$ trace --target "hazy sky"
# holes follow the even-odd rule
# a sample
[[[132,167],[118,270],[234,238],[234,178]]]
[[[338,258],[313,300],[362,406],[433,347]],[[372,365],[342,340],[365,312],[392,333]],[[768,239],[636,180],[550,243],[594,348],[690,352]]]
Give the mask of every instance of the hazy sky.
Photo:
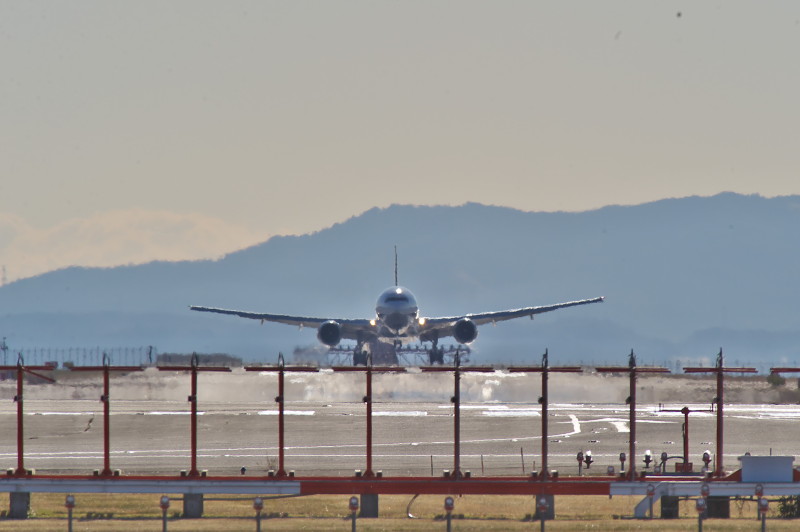
[[[609,204],[634,204],[661,198],[732,191],[770,196],[800,193],[800,3],[794,1],[618,2],[321,1],[49,2],[0,0],[0,259],[10,281],[68,265],[113,265],[151,260],[211,257],[283,234],[318,230],[374,207],[395,203],[456,204],[473,201],[531,210],[586,210]]]

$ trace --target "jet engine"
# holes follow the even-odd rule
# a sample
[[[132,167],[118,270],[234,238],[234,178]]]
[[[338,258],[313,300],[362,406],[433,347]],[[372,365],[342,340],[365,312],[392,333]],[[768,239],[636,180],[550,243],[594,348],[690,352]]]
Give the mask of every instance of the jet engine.
[[[336,321],[330,320],[325,322],[318,328],[317,337],[320,342],[330,347],[336,347],[340,342],[342,337],[340,325]]]
[[[462,318],[456,322],[453,328],[453,336],[459,344],[468,344],[475,340],[478,332],[477,327],[473,321],[468,318]]]

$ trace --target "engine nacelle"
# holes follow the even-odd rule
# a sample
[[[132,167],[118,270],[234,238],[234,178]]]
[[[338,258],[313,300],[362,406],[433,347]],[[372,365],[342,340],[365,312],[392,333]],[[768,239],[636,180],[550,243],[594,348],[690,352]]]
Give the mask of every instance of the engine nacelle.
[[[336,321],[330,320],[325,322],[318,328],[317,337],[320,342],[330,347],[336,347],[340,342],[342,337],[340,325]]]
[[[468,318],[462,318],[455,323],[453,330],[453,336],[459,344],[468,344],[472,342],[476,339],[478,333],[476,324]]]

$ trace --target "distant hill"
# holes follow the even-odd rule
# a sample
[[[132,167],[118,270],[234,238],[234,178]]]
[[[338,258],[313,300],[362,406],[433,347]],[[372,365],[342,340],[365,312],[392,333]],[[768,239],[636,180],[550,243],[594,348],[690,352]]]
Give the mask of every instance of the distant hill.
[[[472,361],[488,362],[537,360],[546,347],[556,363],[600,361],[621,362],[632,347],[642,359],[659,362],[713,357],[721,345],[730,359],[762,364],[800,362],[800,284],[796,279],[800,264],[797,230],[800,226],[800,196],[769,198],[726,193],[715,196],[670,199],[634,206],[611,206],[581,213],[529,212],[472,203],[456,207],[395,205],[384,209],[376,208],[313,234],[275,238],[215,261],[161,262],[114,268],[69,268],[14,282],[0,288],[0,331],[12,350],[25,347],[157,346],[161,352],[224,352],[250,360],[274,360],[278,351],[291,352],[296,345],[315,344],[315,332],[229,317],[189,312],[189,304],[319,316],[371,317],[378,293],[393,282],[393,245],[398,245],[400,283],[415,292],[423,315],[449,315],[551,303],[604,295],[606,302],[482,328],[473,348]]]

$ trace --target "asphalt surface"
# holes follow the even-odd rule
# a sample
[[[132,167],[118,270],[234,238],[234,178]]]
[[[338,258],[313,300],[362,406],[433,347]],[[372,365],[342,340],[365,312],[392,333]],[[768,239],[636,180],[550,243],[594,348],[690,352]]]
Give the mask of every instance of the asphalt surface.
[[[197,467],[211,475],[239,475],[243,466],[247,475],[262,475],[278,466],[278,422],[274,376],[257,383],[258,393],[247,376],[226,376],[199,383],[197,425]],[[190,468],[190,412],[188,376],[178,373],[152,381],[115,379],[112,385],[122,385],[116,398],[112,389],[110,428],[111,467],[127,474],[173,475]],[[285,420],[285,467],[300,476],[315,475],[349,476],[366,466],[366,405],[359,400],[363,390],[348,380],[336,390],[320,388],[326,377],[297,378],[287,388]],[[27,385],[24,404],[24,465],[41,473],[89,474],[103,467],[103,407],[99,397],[101,378],[86,378],[49,385]],[[413,401],[414,393],[406,393],[401,400],[387,400],[385,391],[373,402],[373,468],[387,475],[439,475],[454,464],[454,409],[445,384],[435,392],[442,400]],[[541,407],[535,400],[525,401],[474,400],[485,392],[467,393],[461,408],[460,466],[474,475],[519,475],[541,467]],[[589,472],[604,472],[610,464],[619,470],[619,452],[628,452],[629,431],[628,408],[624,403],[551,403],[549,419],[549,467],[565,475],[577,474],[576,452],[591,450],[594,460]],[[796,455],[800,438],[800,405],[760,405],[727,403],[724,408],[724,468],[738,469],[737,457],[747,452],[757,455]],[[716,416],[705,403],[640,404],[637,409],[637,467],[642,468],[646,448],[654,455],[682,456],[682,413],[674,411],[689,405],[690,460],[700,469],[703,450],[716,451]],[[0,465],[8,469],[17,467],[17,403],[13,401],[13,382],[6,381],[0,391],[9,398],[0,404]],[[670,471],[678,459],[669,459]],[[222,399],[221,387],[230,392]],[[326,394],[334,400],[318,400]]]

